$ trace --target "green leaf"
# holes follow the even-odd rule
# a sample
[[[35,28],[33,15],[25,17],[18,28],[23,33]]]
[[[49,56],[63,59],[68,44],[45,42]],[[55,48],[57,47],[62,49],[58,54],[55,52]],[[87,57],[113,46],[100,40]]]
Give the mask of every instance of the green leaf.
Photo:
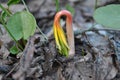
[[[7,4],[9,6],[13,4],[16,4],[20,2],[20,0],[9,0]]]
[[[113,29],[120,29],[120,5],[111,4],[113,5],[104,6],[106,7],[101,7],[97,9],[96,10],[94,14],[94,18],[97,23],[101,24],[106,27]]]
[[[10,49],[10,53],[15,55],[18,54],[19,51],[17,47],[16,46],[12,46]]]
[[[75,11],[73,7],[67,4],[66,7],[66,9],[72,13],[73,16],[75,12]]]
[[[20,40],[22,38],[25,40],[29,38],[30,36],[34,34],[36,27],[36,21],[33,15],[30,13],[26,11],[21,11],[23,12],[18,12],[14,14],[14,15],[10,17],[7,23],[7,28],[11,34],[15,39],[16,40]]]
[[[55,0],[56,8],[57,13],[60,9],[59,2],[59,1],[60,0]]]
[[[60,38],[59,40],[61,48],[61,50],[59,50],[59,53],[67,57],[68,57],[69,49],[63,42]]]

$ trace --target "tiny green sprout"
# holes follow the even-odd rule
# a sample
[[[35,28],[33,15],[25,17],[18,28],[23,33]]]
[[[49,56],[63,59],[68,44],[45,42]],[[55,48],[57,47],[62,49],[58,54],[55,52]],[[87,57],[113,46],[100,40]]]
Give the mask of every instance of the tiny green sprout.
[[[74,39],[74,37],[72,25],[72,16],[70,12],[66,10],[63,10],[59,11],[55,16],[54,21],[54,25],[53,29],[54,27],[54,32],[55,40],[57,47],[60,53],[61,54],[65,56],[70,57],[74,56],[75,52]],[[66,16],[66,25],[67,37],[67,41],[65,35],[65,34],[60,24],[60,20],[61,16]]]

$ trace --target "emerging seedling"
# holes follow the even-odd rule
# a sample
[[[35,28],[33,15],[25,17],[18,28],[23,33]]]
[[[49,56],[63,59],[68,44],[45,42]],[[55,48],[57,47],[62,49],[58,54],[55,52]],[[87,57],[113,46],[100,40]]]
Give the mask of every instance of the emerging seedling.
[[[72,16],[70,12],[66,10],[62,10],[56,14],[54,20],[54,34],[57,47],[60,53],[60,54],[65,55],[65,56],[70,57],[74,56],[75,52],[74,41],[74,37],[72,25]],[[66,38],[63,30],[60,24],[60,20],[61,16],[66,16],[66,25],[67,37],[67,41],[66,42]]]

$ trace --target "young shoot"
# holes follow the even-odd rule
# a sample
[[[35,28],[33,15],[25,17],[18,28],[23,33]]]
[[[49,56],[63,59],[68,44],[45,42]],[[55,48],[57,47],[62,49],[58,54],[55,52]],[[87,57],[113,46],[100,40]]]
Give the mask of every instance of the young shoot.
[[[55,41],[58,49],[60,53],[61,54],[65,56],[70,57],[74,56],[75,52],[74,39],[74,37],[72,25],[72,16],[70,12],[66,10],[62,10],[60,11],[55,15],[54,22],[54,31]],[[66,25],[67,37],[67,41],[64,33],[64,32],[60,24],[60,20],[61,16],[66,16]]]

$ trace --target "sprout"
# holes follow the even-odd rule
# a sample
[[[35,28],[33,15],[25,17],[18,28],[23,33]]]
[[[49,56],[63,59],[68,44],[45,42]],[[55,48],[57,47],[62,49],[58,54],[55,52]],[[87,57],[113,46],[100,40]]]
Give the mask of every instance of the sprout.
[[[75,52],[74,41],[74,37],[72,25],[72,16],[70,12],[66,10],[62,10],[56,14],[54,20],[54,34],[57,47],[60,53],[60,54],[64,55],[68,57],[70,57],[74,56]],[[67,37],[67,41],[66,39],[65,34],[60,24],[60,20],[61,16],[66,16],[66,25]]]

